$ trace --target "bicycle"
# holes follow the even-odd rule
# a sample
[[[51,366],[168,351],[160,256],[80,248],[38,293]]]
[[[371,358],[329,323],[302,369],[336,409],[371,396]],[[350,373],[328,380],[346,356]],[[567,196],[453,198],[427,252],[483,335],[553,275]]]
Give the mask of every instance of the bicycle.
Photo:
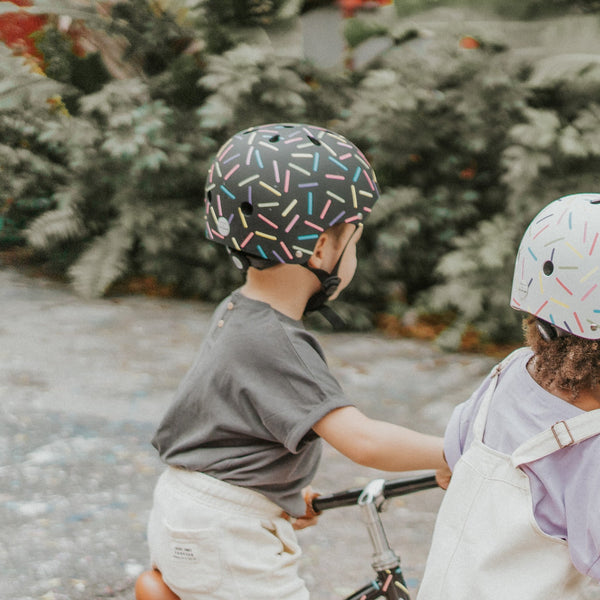
[[[376,578],[343,600],[411,600],[402,570],[399,557],[390,546],[380,515],[387,499],[437,487],[435,475],[429,473],[415,476],[390,480],[374,479],[362,488],[355,488],[316,497],[312,502],[313,509],[317,513],[340,507],[358,505],[361,509],[373,548],[372,566],[376,574]],[[159,573],[155,571],[142,574],[136,584],[136,600],[176,600],[177,598],[162,581]]]
[[[391,480],[379,479],[372,480],[363,488],[351,489],[317,497],[311,502],[316,513],[335,508],[357,504],[361,509],[373,548],[372,566],[376,574],[376,578],[343,600],[374,600],[383,598],[387,600],[411,600],[402,571],[399,557],[390,546],[380,516],[387,499],[437,487],[435,474],[423,475]]]

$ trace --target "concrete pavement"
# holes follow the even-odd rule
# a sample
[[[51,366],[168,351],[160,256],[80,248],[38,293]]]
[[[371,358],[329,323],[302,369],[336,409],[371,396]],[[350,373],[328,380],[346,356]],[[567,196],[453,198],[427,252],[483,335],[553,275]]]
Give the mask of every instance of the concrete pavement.
[[[145,530],[154,483],[162,468],[148,440],[201,342],[212,307],[198,302],[131,297],[84,301],[63,284],[27,277],[11,269],[0,267],[0,600],[49,600],[132,599],[135,577],[148,565]],[[380,334],[319,334],[331,367],[350,398],[368,415],[404,424],[423,431],[441,433],[454,405],[466,398],[493,364],[493,359],[475,355],[443,354],[425,342],[389,339]],[[315,600],[339,599],[371,579],[369,536],[355,508],[343,508],[323,514],[318,526],[299,532],[304,554],[302,569]],[[390,502],[384,518],[391,544],[399,551],[410,586],[414,589],[421,575],[441,492],[433,490]],[[315,487],[326,492],[361,485],[382,473],[355,465],[327,446]]]

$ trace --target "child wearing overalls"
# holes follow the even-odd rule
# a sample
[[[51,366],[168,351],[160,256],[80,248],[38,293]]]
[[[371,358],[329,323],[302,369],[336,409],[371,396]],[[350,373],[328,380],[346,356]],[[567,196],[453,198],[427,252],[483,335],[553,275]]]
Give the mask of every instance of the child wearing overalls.
[[[349,402],[328,368],[320,344],[301,324],[304,312],[319,309],[351,282],[356,266],[356,248],[364,223],[379,195],[376,178],[366,158],[352,142],[329,130],[304,124],[273,124],[250,128],[235,135],[222,146],[211,165],[206,184],[206,233],[209,239],[226,247],[235,265],[246,273],[246,283],[218,305],[197,357],[154,436],[153,443],[167,467],[156,487],[148,531],[151,561],[166,583],[183,600],[308,600],[308,590],[297,572],[299,549],[294,529],[314,521],[303,492],[316,472],[321,454],[321,438],[358,464],[391,471],[444,467],[443,439],[368,418]]]
[[[600,597],[600,510],[598,506],[600,487],[600,256],[600,194],[576,194],[553,201],[536,216],[525,233],[517,255],[510,306],[528,314],[526,321],[526,340],[529,347],[518,350],[497,366],[470,399],[455,409],[445,435],[445,454],[453,474],[437,519],[432,544],[418,600],[577,600]]]

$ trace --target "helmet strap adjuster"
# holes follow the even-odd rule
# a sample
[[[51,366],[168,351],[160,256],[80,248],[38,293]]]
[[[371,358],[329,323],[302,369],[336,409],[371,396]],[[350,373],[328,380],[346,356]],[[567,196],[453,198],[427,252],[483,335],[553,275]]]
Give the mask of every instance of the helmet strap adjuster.
[[[547,342],[551,342],[559,338],[568,336],[570,333],[548,322],[538,318],[536,321],[536,325],[539,332],[543,339]]]
[[[259,270],[262,270],[280,263],[272,261],[251,255],[228,247],[227,250],[235,267],[243,273],[245,274],[250,267],[253,267]]]

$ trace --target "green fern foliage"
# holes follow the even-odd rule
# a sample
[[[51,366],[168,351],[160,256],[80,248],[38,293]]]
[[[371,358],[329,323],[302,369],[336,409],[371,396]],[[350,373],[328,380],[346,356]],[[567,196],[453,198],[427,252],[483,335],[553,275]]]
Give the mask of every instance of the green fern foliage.
[[[35,36],[38,69],[0,44],[0,245],[29,244],[55,270],[68,274],[79,293],[94,298],[136,278],[149,278],[173,292],[216,301],[241,281],[222,251],[205,240],[202,203],[206,168],[215,151],[229,135],[252,124],[279,121],[308,121],[344,132],[364,150],[376,170],[383,193],[359,246],[361,266],[345,298],[360,305],[356,312],[342,307],[361,328],[382,312],[399,318],[417,310],[455,316],[440,343],[449,348],[459,346],[464,332],[475,326],[484,338],[502,341],[518,336],[518,319],[507,300],[516,245],[527,223],[542,205],[563,194],[598,189],[597,163],[600,156],[600,49],[597,20],[583,17],[539,21],[531,24],[481,19],[427,23],[390,18],[394,9],[356,17],[348,25],[349,44],[358,57],[364,41],[376,37],[386,50],[355,68],[322,69],[302,58],[301,0],[129,0],[105,4],[87,0],[36,0],[30,12],[49,16]],[[543,6],[546,15],[569,3],[571,12],[595,11],[596,0],[560,1]],[[542,8],[539,0],[513,1],[523,16]],[[409,2],[395,5],[398,13],[441,4]],[[498,1],[480,3],[492,12],[506,9]],[[545,48],[528,48],[523,32]],[[0,2],[0,14],[8,14],[16,6]],[[470,0],[450,0],[443,4],[464,7]]]
[[[27,231],[27,239],[30,245],[39,250],[47,250],[53,247],[70,241],[83,239],[87,235],[87,230],[82,220],[74,206],[68,205],[67,207],[54,209],[46,212],[35,220],[29,227]]]
[[[38,106],[44,103],[47,99],[64,91],[64,86],[57,82],[31,70],[22,57],[14,56],[7,47],[0,43],[0,110],[5,111],[33,104]]]
[[[0,45],[0,248],[24,244],[26,240],[23,232],[34,219],[54,206],[53,194],[56,186],[68,180],[68,166],[65,152],[43,138],[48,124],[55,116],[54,102],[57,93],[63,90],[64,86],[31,71],[23,59],[12,56],[6,47]]]
[[[253,47],[242,43],[221,56],[212,56],[209,62],[206,74],[198,82],[211,93],[198,111],[201,123],[204,127],[218,129],[226,126],[235,129],[247,127],[254,123],[266,113],[270,114],[273,121],[292,121],[303,118],[306,113],[306,104],[305,97],[311,93],[310,87],[300,76],[293,59],[281,57],[273,47]],[[235,121],[241,117],[241,121]]]
[[[141,67],[139,76],[111,80],[92,93],[80,93],[69,105],[69,114],[53,120],[44,131],[46,141],[66,150],[70,169],[68,184],[54,191],[56,208],[33,222],[28,233],[29,244],[46,252],[50,263],[56,255],[63,265],[67,264],[76,289],[87,297],[104,294],[122,278],[138,275],[150,276],[180,292],[217,300],[238,278],[218,257],[219,253],[205,241],[202,204],[205,169],[223,136],[258,121],[306,119],[309,107],[319,104],[324,114],[339,95],[331,92],[329,102],[320,100],[328,93],[326,77],[316,86],[315,70],[294,56],[283,56],[274,48],[269,28],[282,23],[292,28],[297,5],[293,2],[248,3],[255,27],[251,31],[245,22],[234,36],[235,28],[228,20],[241,4],[222,5],[209,14],[200,3],[183,4],[174,0],[157,3],[136,0],[113,6],[113,24],[104,26],[102,36],[114,32],[130,41],[121,58]],[[214,31],[204,40],[201,31],[217,19],[228,33],[219,42]],[[210,45],[230,48],[222,54],[207,54]]]
[[[366,232],[366,238],[372,235],[371,250],[363,262],[373,284],[368,301],[388,312],[390,299],[400,298],[408,305],[415,303],[422,294],[443,279],[437,265],[453,247],[454,240],[477,227],[479,222],[503,211],[505,205],[506,187],[502,180],[502,153],[510,144],[509,131],[522,121],[521,106],[526,91],[517,68],[507,69],[506,55],[490,43],[490,49],[464,50],[458,44],[460,36],[451,31],[432,36],[417,32],[409,37],[391,32],[404,42],[389,50],[363,75],[344,125],[346,132],[362,143],[375,165],[384,194],[373,216],[376,227]]]
[[[456,328],[464,328],[466,324],[475,324],[489,340],[504,341],[518,338],[517,315],[507,306],[516,252],[522,235],[533,216],[547,203],[565,194],[599,190],[600,180],[596,167],[600,154],[600,113],[597,103],[596,58],[567,55],[555,56],[552,69],[545,58],[532,65],[531,76],[526,82],[528,104],[522,110],[523,121],[508,129],[508,144],[502,153],[503,174],[501,179],[506,187],[506,205],[502,215],[481,222],[476,229],[454,240],[452,250],[438,263],[437,272],[444,282],[429,291],[430,305],[439,308],[451,306],[459,313]],[[587,83],[574,84],[584,71],[588,74]],[[447,332],[447,340],[453,336]]]
[[[69,270],[69,274],[73,280],[76,291],[84,297],[91,298],[102,296],[112,284],[125,274],[129,266],[128,255],[132,247],[134,239],[134,233],[121,226],[113,226],[102,236],[96,237],[89,245]]]

